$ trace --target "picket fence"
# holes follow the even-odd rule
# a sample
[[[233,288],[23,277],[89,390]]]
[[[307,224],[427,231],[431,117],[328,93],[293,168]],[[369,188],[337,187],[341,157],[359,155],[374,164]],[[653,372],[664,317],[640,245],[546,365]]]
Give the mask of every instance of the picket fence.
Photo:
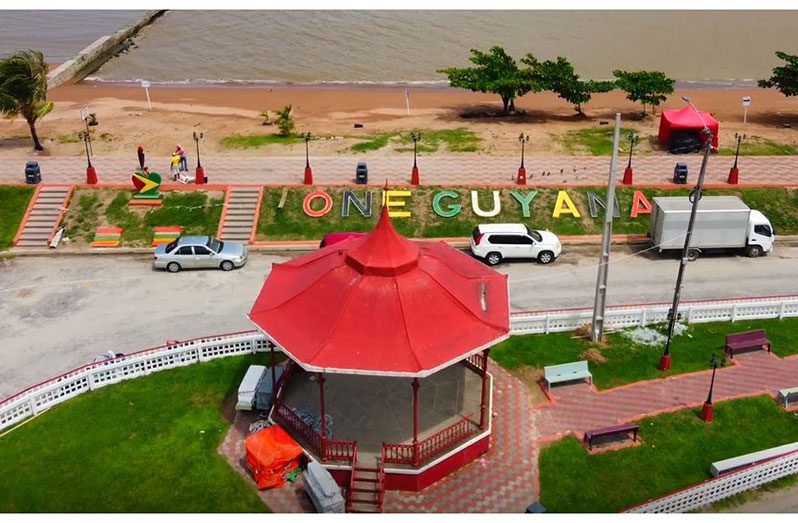
[[[697,485],[680,490],[668,495],[641,504],[624,511],[630,513],[679,513],[691,511],[711,504],[723,499],[760,486],[783,477],[790,475],[798,474],[798,450],[751,466],[706,481]]]
[[[678,312],[681,322],[694,323],[733,321],[776,318],[798,317],[798,295],[716,300],[688,301],[680,303]],[[581,308],[531,312],[517,312],[511,314],[511,334],[543,334],[572,331],[592,322],[593,308]],[[607,307],[605,313],[605,329],[609,330],[648,325],[667,321],[671,303],[650,303]]]

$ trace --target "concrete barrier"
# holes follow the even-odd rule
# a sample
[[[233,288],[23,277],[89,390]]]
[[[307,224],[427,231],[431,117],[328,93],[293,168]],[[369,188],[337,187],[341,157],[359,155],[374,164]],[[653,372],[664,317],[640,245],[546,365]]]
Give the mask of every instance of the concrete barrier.
[[[137,34],[139,30],[148,25],[166,12],[165,10],[154,10],[149,12],[137,21],[121,29],[112,35],[106,35],[101,37],[84,49],[73,58],[65,62],[48,74],[48,88],[51,89],[57,86],[70,81],[79,81],[98,69],[104,63],[122,49],[126,41]]]

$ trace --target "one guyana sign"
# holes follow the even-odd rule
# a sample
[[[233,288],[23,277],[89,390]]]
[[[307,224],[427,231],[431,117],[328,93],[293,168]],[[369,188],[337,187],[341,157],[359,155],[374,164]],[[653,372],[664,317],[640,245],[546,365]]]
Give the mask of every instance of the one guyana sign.
[[[148,174],[138,171],[133,174],[131,179],[134,186],[138,192],[132,197],[136,199],[160,199],[162,195],[159,190],[161,182],[161,178],[160,174],[156,172],[152,172]]]

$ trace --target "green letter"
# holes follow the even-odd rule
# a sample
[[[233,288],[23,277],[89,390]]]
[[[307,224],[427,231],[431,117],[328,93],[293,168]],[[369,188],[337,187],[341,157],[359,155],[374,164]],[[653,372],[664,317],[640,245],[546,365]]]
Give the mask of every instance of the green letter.
[[[449,190],[443,190],[445,191],[440,191],[435,194],[432,201],[432,206],[435,213],[440,216],[446,218],[450,218],[456,216],[461,210],[462,206],[458,203],[453,203],[448,205],[448,210],[444,210],[441,208],[440,201],[446,197],[455,199],[459,198],[459,194],[457,192]]]
[[[523,213],[523,217],[527,218],[531,217],[530,205],[532,201],[539,192],[536,190],[529,192],[525,198],[519,192],[515,191],[510,191],[510,194],[520,203]]]

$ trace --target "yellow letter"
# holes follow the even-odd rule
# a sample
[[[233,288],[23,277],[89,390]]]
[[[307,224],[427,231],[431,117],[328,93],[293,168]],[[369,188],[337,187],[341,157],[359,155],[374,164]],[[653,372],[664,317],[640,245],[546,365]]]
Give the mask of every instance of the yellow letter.
[[[559,190],[553,214],[553,218],[559,218],[561,214],[570,214],[579,219],[581,216],[575,205],[565,190]]]
[[[407,203],[403,200],[398,200],[392,199],[392,197],[399,198],[410,197],[412,193],[408,190],[388,190],[383,192],[383,203],[389,208],[389,216],[393,218],[408,218],[412,215],[410,211],[394,211],[390,209],[393,207],[405,207]]]

